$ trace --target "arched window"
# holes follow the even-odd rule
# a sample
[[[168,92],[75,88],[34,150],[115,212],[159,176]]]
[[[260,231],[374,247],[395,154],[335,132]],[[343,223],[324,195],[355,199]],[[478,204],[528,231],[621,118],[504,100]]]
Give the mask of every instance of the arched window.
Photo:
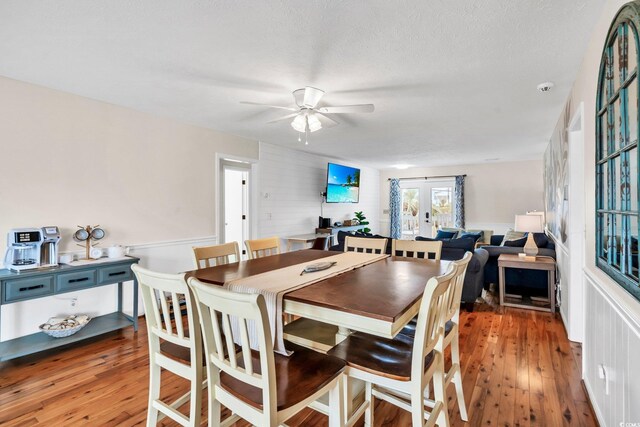
[[[638,238],[639,220],[638,167],[639,161],[638,137],[639,133],[638,98],[638,30],[640,26],[640,2],[630,2],[621,9],[611,25],[604,48],[599,75],[596,114],[596,246],[597,265],[637,298],[640,299]]]

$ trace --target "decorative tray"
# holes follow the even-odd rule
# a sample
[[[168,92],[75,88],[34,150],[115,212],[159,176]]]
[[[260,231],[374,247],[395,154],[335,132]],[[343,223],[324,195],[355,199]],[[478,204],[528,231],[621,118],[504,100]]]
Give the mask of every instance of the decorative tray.
[[[332,267],[338,263],[336,262],[318,262],[320,263],[311,264],[306,266],[303,270],[300,275],[302,275],[306,273],[311,273],[326,270]]]

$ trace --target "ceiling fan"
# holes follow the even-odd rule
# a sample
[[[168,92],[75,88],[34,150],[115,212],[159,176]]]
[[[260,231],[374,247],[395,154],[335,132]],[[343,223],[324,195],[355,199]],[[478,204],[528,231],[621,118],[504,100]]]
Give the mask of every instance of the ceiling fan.
[[[290,125],[298,132],[307,134],[319,130],[324,127],[332,127],[340,123],[326,115],[330,114],[369,113],[374,111],[374,104],[365,104],[338,106],[327,106],[319,107],[318,104],[322,98],[325,92],[319,89],[308,86],[292,92],[297,107],[292,107],[278,106],[260,103],[243,101],[243,104],[266,106],[267,107],[293,111],[293,113],[287,115],[268,122],[269,123],[274,123],[289,119],[293,119]]]

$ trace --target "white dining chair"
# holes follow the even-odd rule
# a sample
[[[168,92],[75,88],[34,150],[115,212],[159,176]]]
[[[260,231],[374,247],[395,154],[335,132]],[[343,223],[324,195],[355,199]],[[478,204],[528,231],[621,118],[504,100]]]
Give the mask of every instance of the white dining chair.
[[[462,383],[462,377],[460,360],[459,337],[460,324],[459,320],[461,299],[467,268],[472,258],[472,252],[466,252],[463,258],[453,262],[455,270],[455,275],[451,283],[452,289],[448,296],[443,339],[440,348],[443,353],[447,347],[451,346],[451,366],[447,372],[445,378],[445,390],[451,382],[454,384],[460,414],[463,421],[468,421],[468,416]],[[401,330],[400,334],[410,337],[415,336],[416,325],[413,321]]]
[[[344,243],[344,252],[354,251],[357,252],[366,252],[371,253],[384,254],[385,252],[388,239],[384,238],[366,238],[350,236],[346,236]]]
[[[345,361],[297,346],[288,346],[294,353],[288,357],[274,353],[265,299],[261,294],[240,294],[203,283],[191,277],[188,282],[194,293],[201,321],[201,325],[205,346],[209,396],[209,426],[219,426],[220,405],[223,405],[251,424],[259,426],[277,426],[324,395],[329,393],[329,427],[343,426],[342,374],[345,368]],[[235,340],[242,349],[237,358],[233,354],[232,322],[237,322],[237,333]],[[250,337],[255,333],[259,348],[253,351],[250,347]]]
[[[220,265],[228,264],[232,262],[239,262],[241,259],[238,243],[236,241],[223,244],[200,247],[193,247],[193,257],[196,269],[212,267]]]
[[[395,256],[418,258],[431,259],[438,261],[441,259],[442,241],[417,241],[392,239],[392,250],[391,254]]]
[[[456,270],[452,266],[444,275],[428,279],[419,310],[415,339],[399,334],[391,340],[359,332],[351,335],[327,353],[342,358],[347,362],[347,375],[366,382],[365,403],[365,426],[372,427],[374,423],[374,413],[375,399],[380,399],[411,412],[412,426],[432,426],[436,424],[443,427],[449,425],[444,386],[444,356],[437,345],[442,342],[444,319],[447,312],[448,293]],[[425,399],[425,392],[433,380],[435,400]],[[359,415],[360,410],[354,412]]]
[[[259,239],[251,240],[245,240],[245,246],[246,246],[249,259],[254,259],[277,254],[281,254],[280,239],[277,237],[272,237],[268,238]]]
[[[191,292],[186,283],[183,274],[166,274],[153,272],[134,264],[131,268],[135,274],[139,284],[144,306],[149,346],[149,356],[150,376],[147,421],[147,426],[156,426],[157,422],[167,416],[182,426],[200,426],[201,416],[201,400],[203,384],[203,365],[202,342],[198,316]],[[190,387],[188,392],[173,402],[167,403],[160,399],[161,373],[162,368],[189,381]],[[188,416],[177,410],[187,402],[190,402]],[[182,302],[187,314],[183,316]]]

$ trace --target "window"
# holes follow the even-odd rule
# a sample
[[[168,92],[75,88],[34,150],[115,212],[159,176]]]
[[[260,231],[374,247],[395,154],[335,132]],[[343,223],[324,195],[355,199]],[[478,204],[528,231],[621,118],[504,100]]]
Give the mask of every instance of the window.
[[[612,24],[603,53],[600,69],[597,97],[596,120],[596,246],[597,265],[637,298],[640,299],[638,237],[639,220],[638,197],[638,160],[639,156],[638,141],[639,120],[638,111],[638,31],[640,20],[640,6],[631,3],[622,8]]]

